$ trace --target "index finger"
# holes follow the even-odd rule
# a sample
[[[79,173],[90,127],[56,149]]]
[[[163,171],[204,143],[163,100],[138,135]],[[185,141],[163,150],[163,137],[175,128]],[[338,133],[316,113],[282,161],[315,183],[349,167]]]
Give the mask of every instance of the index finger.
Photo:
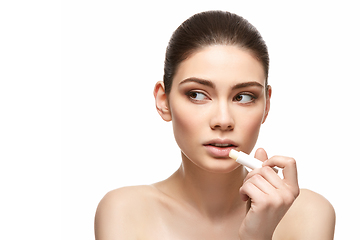
[[[287,157],[279,156],[273,156],[265,162],[264,161],[263,166],[267,166],[272,167],[276,166],[282,168],[283,170],[283,174],[285,183],[289,185],[294,187],[298,187],[298,183],[297,170],[296,163],[295,159]]]

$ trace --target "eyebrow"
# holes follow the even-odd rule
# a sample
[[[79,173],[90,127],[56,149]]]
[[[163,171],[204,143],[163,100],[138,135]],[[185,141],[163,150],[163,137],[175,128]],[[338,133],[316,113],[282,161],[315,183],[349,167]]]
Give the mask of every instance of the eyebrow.
[[[182,81],[181,81],[179,85],[189,82],[193,82],[197,83],[213,88],[215,88],[215,84],[212,82],[208,80],[199,78],[191,77],[186,79]],[[249,82],[245,82],[239,83],[233,86],[232,89],[233,90],[246,87],[253,86],[257,86],[263,88],[265,87],[261,84],[255,81],[251,81]]]
[[[237,84],[236,85],[232,87],[232,91],[233,90],[246,87],[253,86],[257,86],[263,88],[265,87],[261,84],[255,81],[250,81],[252,82],[245,82]]]

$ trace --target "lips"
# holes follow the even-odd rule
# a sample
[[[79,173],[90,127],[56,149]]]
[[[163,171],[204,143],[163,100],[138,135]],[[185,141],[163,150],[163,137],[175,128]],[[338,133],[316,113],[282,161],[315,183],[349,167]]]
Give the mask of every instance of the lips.
[[[214,139],[216,140],[212,140],[204,144],[204,146],[209,154],[213,157],[218,158],[229,158],[229,153],[231,149],[233,149],[237,148],[237,146],[233,141],[226,139]]]
[[[209,145],[217,147],[224,148],[233,146],[235,145],[229,144],[222,144],[218,143],[215,143],[211,144],[207,144]]]

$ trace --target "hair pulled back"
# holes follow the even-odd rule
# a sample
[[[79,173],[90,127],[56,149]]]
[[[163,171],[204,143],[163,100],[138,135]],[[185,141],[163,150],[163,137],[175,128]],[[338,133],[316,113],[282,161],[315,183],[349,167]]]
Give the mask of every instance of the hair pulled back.
[[[265,86],[267,90],[267,84],[269,64],[269,55],[265,42],[256,28],[245,19],[235,14],[221,11],[206,11],[194,15],[182,23],[174,32],[167,46],[164,68],[164,77],[165,93],[169,95],[171,88],[173,79],[178,67],[181,62],[187,58],[193,53],[202,48],[213,45],[224,45],[237,46],[249,51],[262,63],[266,79],[265,80]]]

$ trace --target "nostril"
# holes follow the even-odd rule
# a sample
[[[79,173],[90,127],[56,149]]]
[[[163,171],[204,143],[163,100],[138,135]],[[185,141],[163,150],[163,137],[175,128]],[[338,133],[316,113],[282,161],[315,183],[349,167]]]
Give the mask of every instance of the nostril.
[[[218,129],[224,131],[228,131],[234,129],[234,120],[230,110],[226,103],[221,104],[219,103],[214,111],[214,115],[211,119],[210,125],[212,130]]]
[[[228,125],[227,129],[230,130],[231,130],[235,127],[232,125]]]
[[[235,129],[233,128],[235,127],[231,124],[217,124],[215,126],[214,124],[211,128],[211,129],[216,130],[217,129],[227,131]]]

